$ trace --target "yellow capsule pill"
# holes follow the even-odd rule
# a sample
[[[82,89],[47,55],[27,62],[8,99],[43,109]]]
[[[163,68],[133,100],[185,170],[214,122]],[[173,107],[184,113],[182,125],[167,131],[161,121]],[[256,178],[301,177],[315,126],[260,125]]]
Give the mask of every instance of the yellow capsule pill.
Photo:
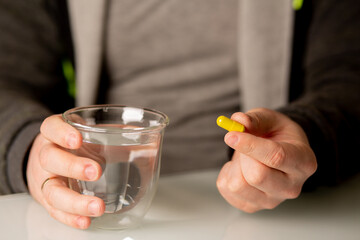
[[[219,116],[217,119],[217,125],[227,130],[228,131],[236,131],[243,132],[244,130],[244,126],[241,124],[224,116]]]

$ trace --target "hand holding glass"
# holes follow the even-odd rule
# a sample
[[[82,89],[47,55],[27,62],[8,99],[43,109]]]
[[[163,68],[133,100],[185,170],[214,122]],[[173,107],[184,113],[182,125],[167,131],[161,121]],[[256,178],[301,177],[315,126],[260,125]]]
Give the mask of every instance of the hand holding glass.
[[[168,124],[168,117],[164,114],[155,110],[114,105],[100,105],[76,108],[66,111],[63,115],[64,120],[82,133],[83,142],[80,149],[73,151],[76,155],[93,159],[101,165],[103,173],[99,180],[92,182],[70,179],[69,184],[72,189],[83,194],[95,196],[103,199],[106,207],[104,215],[93,219],[92,224],[99,228],[118,229],[136,226],[140,223],[149,208],[156,189],[159,176],[162,140],[165,128]]]

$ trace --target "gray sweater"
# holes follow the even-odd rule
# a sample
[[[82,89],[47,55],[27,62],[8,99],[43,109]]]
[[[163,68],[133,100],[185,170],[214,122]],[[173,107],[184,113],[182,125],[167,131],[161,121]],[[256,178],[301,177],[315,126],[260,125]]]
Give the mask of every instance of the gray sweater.
[[[304,8],[296,13],[292,58],[291,73],[289,88],[289,103],[279,109],[301,125],[307,134],[318,160],[319,166],[317,173],[306,183],[310,186],[321,184],[331,184],[359,172],[359,158],[356,151],[360,144],[358,136],[360,132],[360,57],[360,6],[357,0],[336,1],[332,0],[319,0],[315,2],[305,1]],[[63,1],[34,0],[21,2],[17,1],[0,0],[0,118],[0,193],[4,194],[16,192],[26,191],[26,184],[24,174],[28,149],[39,130],[40,122],[49,114],[62,112],[74,104],[67,95],[66,84],[61,71],[61,63],[64,58],[73,59],[73,48],[69,26],[66,6]],[[261,75],[252,80],[242,77],[241,81],[255,82]],[[95,103],[101,94],[96,94],[92,98]],[[271,14],[266,16],[265,22],[271,22]],[[78,72],[81,67],[78,62],[76,66]],[[263,106],[260,102],[254,106]],[[33,14],[27,16],[24,12]],[[255,56],[252,61],[258,60]],[[89,103],[85,101],[79,104]]]

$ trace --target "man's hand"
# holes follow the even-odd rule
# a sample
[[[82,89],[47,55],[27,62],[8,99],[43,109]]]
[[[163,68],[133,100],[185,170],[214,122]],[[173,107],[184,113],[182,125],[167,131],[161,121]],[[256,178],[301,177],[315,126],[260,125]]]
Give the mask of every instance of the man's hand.
[[[230,204],[239,209],[251,213],[263,209],[273,209],[286,199],[292,199],[299,196],[304,182],[316,171],[317,165],[315,155],[310,147],[305,133],[299,125],[281,113],[266,109],[260,108],[251,110],[245,114],[240,112],[232,115],[231,119],[244,125],[246,130],[244,133],[238,132],[230,132],[226,134],[225,139],[226,144],[235,150],[231,161],[225,164],[220,172],[217,182],[217,186],[221,194]]]

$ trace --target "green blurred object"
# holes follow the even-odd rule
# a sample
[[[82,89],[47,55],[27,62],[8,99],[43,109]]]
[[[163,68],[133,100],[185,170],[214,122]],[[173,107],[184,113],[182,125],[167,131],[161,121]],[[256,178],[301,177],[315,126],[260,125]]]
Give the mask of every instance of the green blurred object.
[[[62,61],[62,67],[64,76],[67,81],[68,87],[68,94],[73,98],[75,98],[76,92],[75,73],[73,65],[71,61],[67,59],[66,59]]]
[[[293,0],[292,5],[293,5],[293,9],[296,10],[296,11],[301,9],[303,5],[303,1],[305,0]]]

